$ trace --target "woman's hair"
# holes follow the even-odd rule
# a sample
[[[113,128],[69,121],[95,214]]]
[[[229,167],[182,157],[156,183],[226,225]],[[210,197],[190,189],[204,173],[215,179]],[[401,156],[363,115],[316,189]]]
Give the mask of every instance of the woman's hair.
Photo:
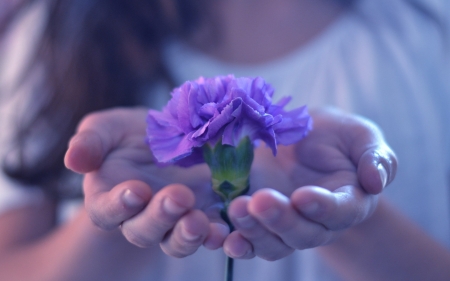
[[[171,79],[161,60],[161,50],[165,39],[172,35],[187,36],[202,19],[203,11],[209,1],[205,0],[0,0],[0,36],[4,37],[10,27],[28,9],[34,5],[44,5],[47,12],[41,38],[35,43],[35,50],[26,71],[20,78],[19,82],[23,83],[30,80],[37,71],[42,79],[33,84],[32,101],[30,110],[26,111],[28,116],[21,117],[18,121],[11,161],[4,161],[3,170],[8,176],[31,186],[39,186],[53,195],[62,195],[58,188],[67,184],[63,180],[67,172],[62,163],[67,144],[81,118],[90,112],[117,106],[132,106],[138,104],[140,95],[156,81],[165,80],[170,83]],[[39,144],[38,154],[27,158],[28,146]],[[333,0],[349,6],[355,0]]]
[[[67,144],[81,118],[89,112],[117,106],[130,106],[137,105],[141,92],[149,87],[154,81],[164,79],[170,83],[170,78],[161,60],[161,47],[167,37],[174,34],[185,35],[194,27],[199,18],[199,4],[195,1],[176,0],[172,1],[156,0],[28,0],[17,1],[3,0],[4,13],[0,15],[0,36],[4,36],[9,26],[22,12],[32,5],[43,4],[48,11],[41,38],[35,43],[36,49],[26,73],[21,78],[22,82],[30,78],[34,71],[42,71],[42,79],[33,86],[31,106],[40,106],[27,111],[30,116],[21,119],[15,136],[14,161],[5,161],[3,167],[7,175],[26,184],[42,187],[52,195],[58,195],[58,185],[65,173],[63,159]],[[31,142],[42,144],[37,155],[30,160],[24,157],[26,151]]]

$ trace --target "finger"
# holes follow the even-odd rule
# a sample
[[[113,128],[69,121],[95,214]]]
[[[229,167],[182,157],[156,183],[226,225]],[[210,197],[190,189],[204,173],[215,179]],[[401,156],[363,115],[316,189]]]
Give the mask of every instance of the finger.
[[[229,227],[221,223],[210,223],[209,228],[209,233],[205,240],[203,244],[206,248],[211,250],[215,250],[223,246],[223,244],[225,240],[229,233]]]
[[[377,194],[381,192],[386,185],[392,181],[395,176],[397,165],[397,160],[394,153],[385,142],[384,137],[380,129],[373,123],[365,118],[352,116],[354,117],[346,117],[342,123],[346,125],[341,127],[340,134],[346,146],[353,163],[357,166],[358,179],[366,192],[373,194]]]
[[[91,219],[96,225],[105,230],[109,230],[117,228],[122,222],[132,217],[141,211],[147,204],[150,201],[152,194],[150,187],[146,184],[140,181],[134,180],[130,180],[117,185],[107,192],[99,192],[85,197],[85,207]]]
[[[332,145],[339,148],[345,157],[349,157],[352,163],[358,170],[358,178],[366,192],[373,194],[377,194],[381,192],[384,186],[389,183],[394,179],[397,167],[397,160],[394,153],[385,142],[384,137],[380,129],[372,122],[367,119],[357,116],[344,113],[338,110],[328,108],[315,111],[314,115],[316,126],[327,132],[334,132],[337,138],[331,139]]]
[[[346,229],[359,223],[368,218],[373,212],[377,204],[378,197],[374,195],[370,195],[366,193],[358,187],[350,186],[346,186],[339,188],[332,192],[320,187],[309,186],[296,189],[291,196],[292,205],[302,214],[307,218],[323,225],[328,229],[334,231]]]
[[[373,194],[378,194],[394,179],[397,168],[397,160],[392,150],[388,147],[383,145],[368,149],[362,155],[359,160],[357,169],[358,179],[366,192]]]
[[[252,216],[250,204],[253,198],[246,196],[241,196],[232,201],[229,207],[229,215],[232,222],[236,229],[240,234],[240,235],[251,243],[255,255],[266,260],[273,261],[284,257],[292,253],[293,249],[285,244],[279,237],[265,228]],[[260,213],[265,212],[265,215],[271,216],[270,211],[272,210],[265,210],[256,213],[261,217]],[[233,256],[232,248],[228,248],[228,254],[232,257],[241,258],[237,256]],[[253,196],[258,195],[257,191]]]
[[[98,168],[99,168],[103,160],[106,149],[103,144],[100,135],[93,131],[82,131],[74,136],[70,141],[68,149],[65,155],[64,162],[66,167],[71,170],[78,173],[85,173],[96,170]]]
[[[202,244],[209,233],[209,221],[205,214],[198,210],[191,210],[180,219],[176,224],[173,231],[169,232],[160,244],[163,251],[169,256],[181,258],[195,253]]]
[[[173,229],[180,218],[188,212],[195,205],[195,198],[193,192],[186,186],[178,184],[173,184],[167,186],[154,195],[147,207],[137,215],[125,221],[122,225],[122,232],[128,241],[140,247],[148,247],[162,242],[167,233]]]
[[[103,160],[109,151],[119,146],[120,143],[126,135],[137,134],[142,135],[145,130],[145,122],[146,110],[142,109],[113,109],[89,114],[81,121],[74,137],[70,140],[68,149],[64,159],[66,167],[78,173],[86,173],[98,169],[101,165]]]
[[[263,189],[253,195],[248,207],[250,214],[257,218],[261,224],[282,239],[285,244],[294,249],[303,249],[315,247],[328,243],[333,238],[333,233],[324,227],[322,224],[310,221],[301,216],[291,205],[289,198],[274,190],[270,189]]]
[[[227,237],[224,243],[224,251],[226,255],[232,258],[239,259],[250,259],[256,256],[255,255],[252,244],[244,237],[242,235],[239,231],[234,231]]]

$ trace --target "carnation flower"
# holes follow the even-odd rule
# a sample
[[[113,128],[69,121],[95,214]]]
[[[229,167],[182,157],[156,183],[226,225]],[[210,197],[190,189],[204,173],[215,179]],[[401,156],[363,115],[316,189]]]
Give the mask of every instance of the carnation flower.
[[[306,106],[286,112],[283,107],[290,101],[289,97],[283,98],[277,104],[272,104],[273,88],[260,77],[254,78],[243,77],[239,78],[229,75],[210,78],[200,78],[194,81],[188,81],[172,91],[172,98],[161,112],[153,110],[149,111],[147,121],[147,142],[157,161],[161,163],[174,163],[185,166],[206,162],[211,169],[213,190],[220,195],[224,203],[221,214],[232,230],[233,226],[227,216],[227,209],[230,202],[239,195],[246,193],[249,188],[249,178],[255,143],[260,140],[266,143],[276,156],[278,144],[288,145],[296,142],[305,137],[312,127],[312,118],[308,115]],[[227,258],[225,281],[232,280],[233,264],[233,258]]]
[[[218,141],[225,145],[230,145],[235,147],[247,136],[253,145],[258,140],[262,140],[271,148],[274,155],[276,155],[278,144],[286,145],[294,143],[304,138],[312,126],[312,120],[307,112],[306,106],[290,111],[285,111],[284,106],[290,101],[289,97],[283,98],[277,104],[272,104],[273,88],[260,77],[254,78],[245,77],[239,78],[230,75],[211,78],[200,78],[194,81],[187,81],[179,87],[173,90],[171,99],[161,112],[150,109],[147,120],[147,142],[157,161],[161,163],[176,163],[186,166],[204,162],[201,146],[208,144],[214,147]]]

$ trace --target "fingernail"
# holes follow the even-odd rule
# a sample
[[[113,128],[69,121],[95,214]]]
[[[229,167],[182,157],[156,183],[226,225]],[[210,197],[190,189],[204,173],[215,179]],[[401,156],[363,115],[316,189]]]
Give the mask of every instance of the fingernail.
[[[196,234],[194,234],[190,232],[183,227],[181,229],[181,236],[187,241],[193,241],[198,240],[201,236],[202,235]]]
[[[185,212],[186,211],[186,207],[182,206],[170,198],[168,197],[164,199],[163,204],[163,208],[167,213],[175,215],[179,215]]]
[[[129,189],[127,189],[124,193],[122,197],[122,199],[124,203],[127,207],[134,208],[141,207],[144,205],[145,201],[145,200]]]
[[[387,182],[387,176],[388,178],[387,172],[383,165],[380,162],[377,167],[381,181],[383,189],[386,186]]]
[[[308,216],[315,217],[319,215],[321,211],[320,208],[321,210],[319,203],[315,201],[313,201],[301,206],[300,209],[302,213]]]
[[[248,229],[253,228],[256,224],[256,220],[249,215],[247,215],[243,217],[236,217],[235,220],[237,224],[238,227]]]

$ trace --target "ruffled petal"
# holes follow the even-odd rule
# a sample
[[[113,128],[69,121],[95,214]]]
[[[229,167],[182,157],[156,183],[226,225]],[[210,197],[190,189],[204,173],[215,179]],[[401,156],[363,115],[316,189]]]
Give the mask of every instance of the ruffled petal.
[[[306,105],[302,107],[288,112],[284,112],[282,121],[274,125],[274,130],[276,134],[277,144],[281,144],[286,145],[294,143],[299,141],[305,137],[312,128],[313,124],[312,119],[308,113]]]
[[[305,137],[312,128],[312,121],[305,107],[289,111],[284,110],[285,105],[290,101],[289,97],[283,98],[277,104],[272,104],[273,88],[260,77],[253,78],[247,77],[236,78],[232,75],[209,78],[202,77],[193,81],[188,81],[172,91],[172,98],[160,113],[150,109],[147,119],[147,143],[158,161],[169,163],[176,162],[180,165],[190,165],[201,163],[200,151],[204,144],[214,145],[220,140],[225,144],[236,146],[246,137],[255,144],[259,139],[266,143],[272,150],[276,154],[278,144],[291,144]]]

